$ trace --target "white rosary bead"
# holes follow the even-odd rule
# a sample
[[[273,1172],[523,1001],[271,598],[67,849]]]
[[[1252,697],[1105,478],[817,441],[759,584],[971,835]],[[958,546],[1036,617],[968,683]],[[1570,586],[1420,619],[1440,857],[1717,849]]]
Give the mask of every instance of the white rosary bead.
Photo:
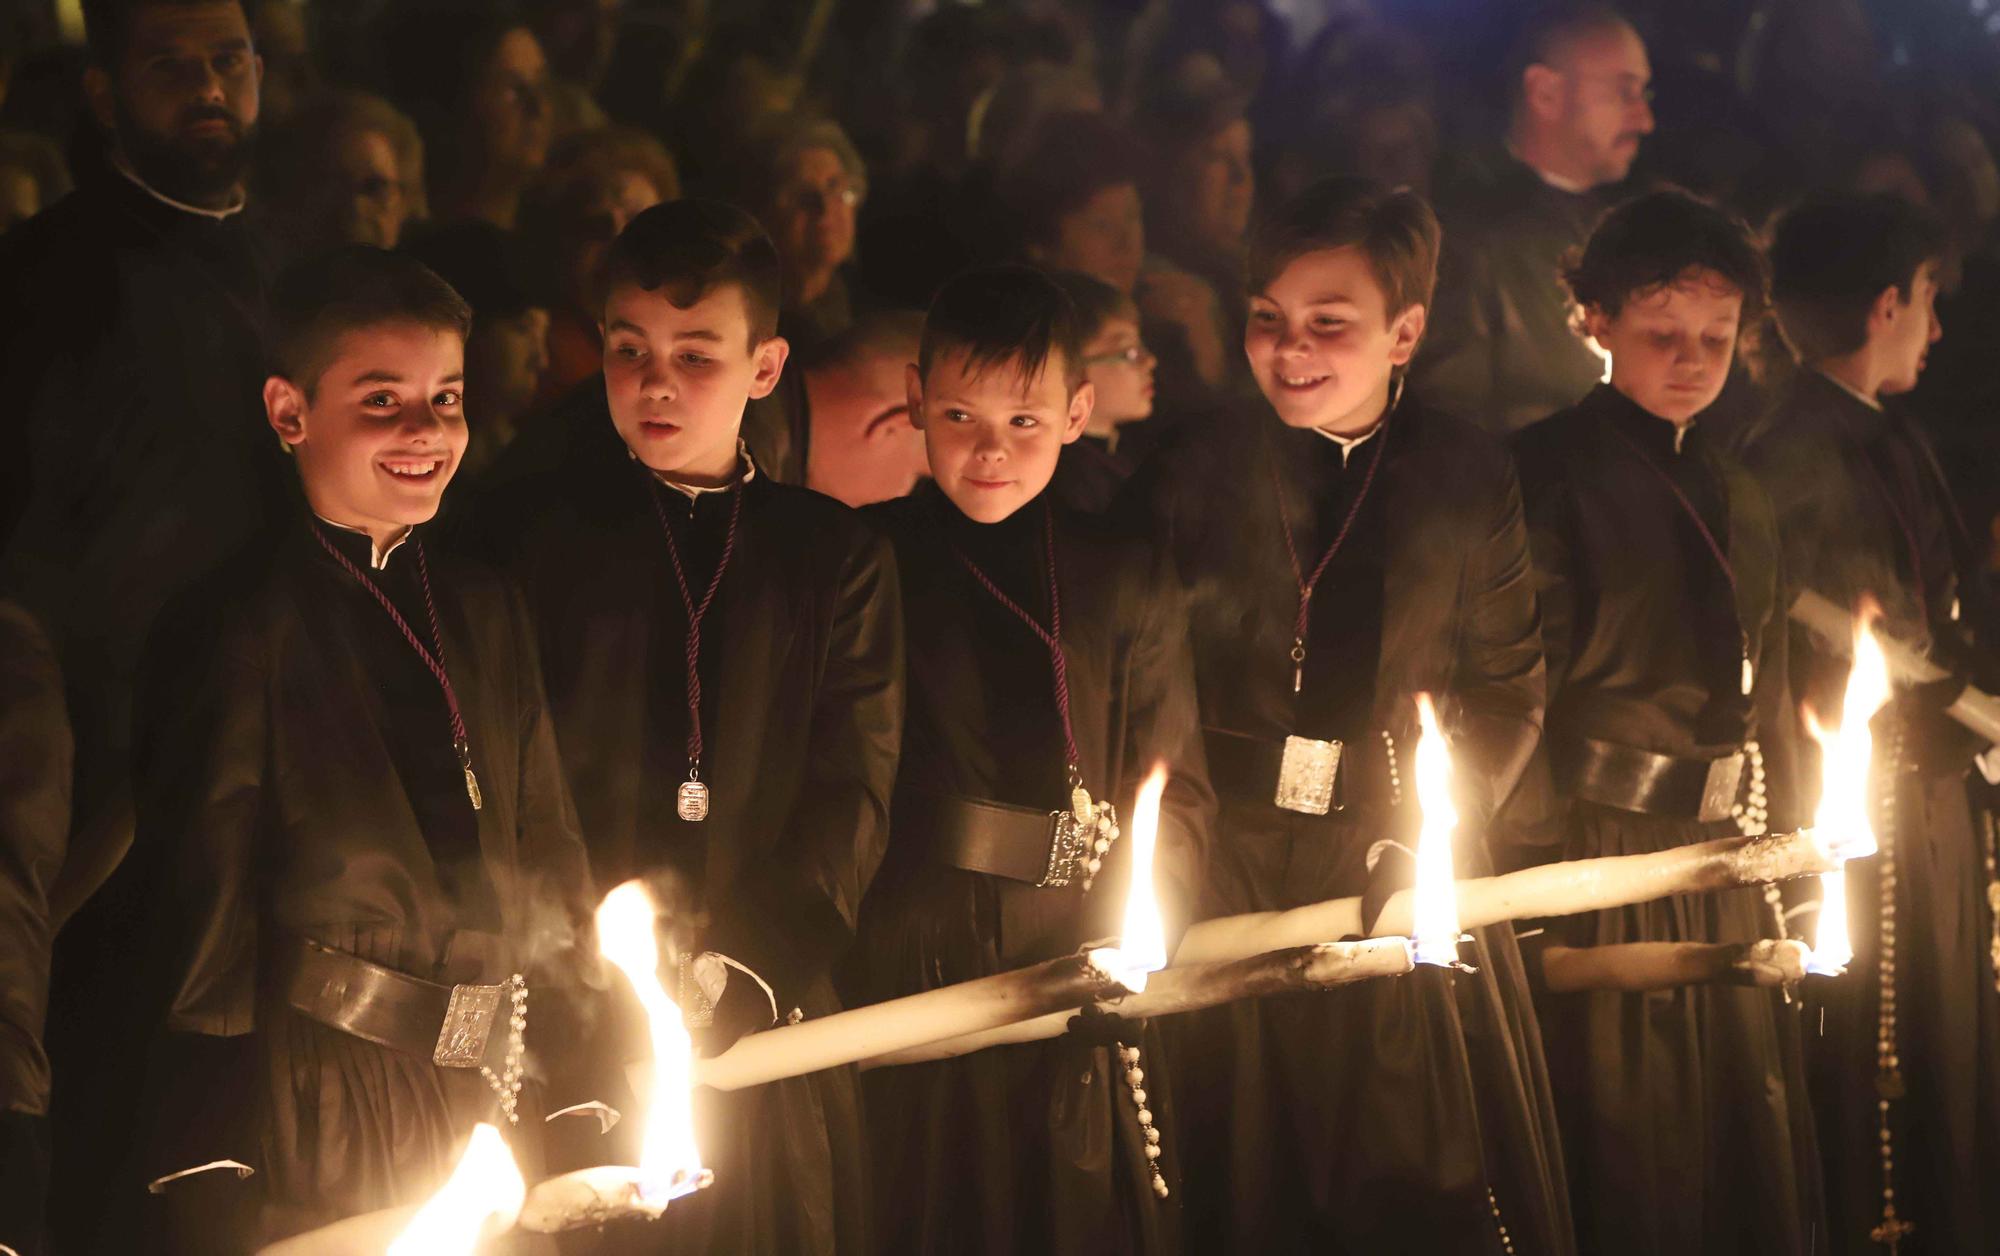
[[[1118,1060],[1125,1066],[1125,1079],[1130,1088],[1136,1111],[1136,1121],[1144,1139],[1143,1148],[1151,1173],[1151,1186],[1157,1198],[1168,1198],[1169,1188],[1157,1164],[1163,1152],[1161,1131],[1154,1125],[1154,1115],[1147,1106],[1147,1092],[1141,1087],[1144,1077],[1140,1048],[1118,1043]]]

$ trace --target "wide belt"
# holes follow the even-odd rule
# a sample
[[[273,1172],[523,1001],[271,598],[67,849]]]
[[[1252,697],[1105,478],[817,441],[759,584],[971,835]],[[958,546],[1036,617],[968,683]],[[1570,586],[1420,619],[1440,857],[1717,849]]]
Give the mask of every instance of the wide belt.
[[[1709,822],[1728,819],[1737,800],[1745,759],[1742,752],[1711,759],[1676,757],[1590,738],[1551,740],[1551,758],[1559,789],[1570,795],[1611,808],[1633,812]]]
[[[1294,736],[1282,741],[1272,741],[1212,728],[1203,729],[1211,782],[1220,795],[1259,801],[1302,814],[1321,815],[1355,805],[1391,805],[1397,800],[1399,773],[1388,741],[1379,732],[1351,743]]]
[[[322,1024],[395,1051],[424,1058],[444,1067],[472,1068],[491,1063],[497,1067],[506,1052],[511,1005],[508,985],[439,985],[303,938],[283,941],[276,959],[277,996],[289,1007]]]
[[[937,858],[952,867],[1006,878],[1041,888],[1060,888],[1068,885],[1091,855],[1091,834],[1080,827],[1069,811],[1053,812],[954,795],[928,794],[912,796],[907,803],[914,822],[927,832]]]

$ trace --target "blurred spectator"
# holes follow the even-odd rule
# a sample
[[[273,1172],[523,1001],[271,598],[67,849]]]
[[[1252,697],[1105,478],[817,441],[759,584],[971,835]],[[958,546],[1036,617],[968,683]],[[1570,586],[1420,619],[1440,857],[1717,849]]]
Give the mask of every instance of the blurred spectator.
[[[1138,462],[1133,448],[1121,444],[1121,429],[1149,418],[1154,408],[1156,359],[1142,340],[1137,308],[1127,294],[1088,275],[1066,271],[1053,276],[1074,304],[1084,341],[1081,361],[1086,382],[1093,386],[1094,402],[1084,435],[1061,451],[1053,486],[1059,500],[1071,508],[1094,513],[1105,511]]]
[[[1028,257],[1046,268],[1086,273],[1128,295],[1135,289],[1145,257],[1146,233],[1138,182],[1141,160],[1130,134],[1095,113],[1062,113],[1047,118],[1035,142],[1000,179],[1000,199]]]
[[[772,119],[756,132],[744,174],[744,203],[750,206],[774,239],[782,262],[786,291],[779,329],[802,354],[845,330],[854,321],[851,300],[843,270],[855,252],[857,210],[867,192],[867,175],[858,151],[838,124],[811,115],[791,114]]]
[[[0,131],[0,234],[33,216],[68,193],[71,185],[68,169],[59,149],[45,137],[27,132]]]
[[[320,92],[320,75],[309,44],[305,0],[253,0],[250,6],[253,41],[265,67],[261,87],[261,117],[266,128],[274,128],[290,119],[297,110]]]
[[[1444,252],[1430,331],[1412,367],[1412,384],[1428,402],[1496,431],[1512,431],[1574,403],[1603,376],[1603,360],[1570,331],[1570,303],[1557,277],[1563,255],[1582,243],[1654,127],[1647,51],[1635,30],[1610,7],[1587,3],[1550,8],[1523,27],[1511,57],[1513,96],[1504,153],[1486,155],[1490,171],[1440,191]]]
[[[1317,178],[1332,174],[1360,175],[1390,187],[1407,187],[1428,194],[1439,142],[1433,87],[1422,47],[1398,33],[1374,28],[1359,30],[1330,31],[1309,53],[1283,116],[1271,170],[1273,185],[1263,190],[1268,200],[1282,203]]]
[[[407,222],[424,217],[424,149],[414,123],[382,98],[357,91],[340,91],[309,102],[271,135],[259,161],[256,214],[276,248],[295,257],[349,242],[395,248]]]
[[[967,150],[970,156],[990,169],[996,177],[1004,179],[1045,132],[1050,119],[1101,113],[1105,105],[1096,80],[1076,69],[1043,61],[1031,61],[1014,69],[974,102],[967,116]]]
[[[1184,61],[1162,91],[1147,102],[1139,126],[1150,142],[1150,180],[1145,189],[1148,237],[1156,251],[1211,282],[1219,293],[1233,293],[1240,285],[1242,254],[1255,192],[1251,126],[1245,112],[1246,100],[1214,61],[1197,55]]]
[[[459,472],[475,482],[513,440],[540,391],[541,377],[548,363],[549,314],[536,297],[520,252],[512,237],[486,222],[465,222],[429,230],[414,238],[406,250],[453,286],[473,309],[473,324],[465,345],[463,405],[470,437]]]
[[[626,223],[641,210],[682,195],[677,163],[655,138],[635,128],[612,126],[578,134],[557,145],[544,171],[524,198],[520,223],[521,237],[538,270],[537,285],[549,313],[548,357],[539,400],[548,403],[595,374],[601,367],[597,281],[604,252]]]
[[[552,134],[557,143],[576,133],[602,128],[609,120],[593,95],[604,82],[617,41],[623,0],[531,0],[528,7],[532,27],[547,56],[551,73],[548,88]]]
[[[552,125],[547,97],[548,68],[540,46],[529,26],[510,6],[478,0],[417,0],[391,10],[382,36],[392,97],[412,116],[424,138],[432,215],[445,224],[475,218],[509,230],[514,227],[522,194],[547,159]]]
[[[854,507],[906,495],[929,470],[922,435],[910,422],[907,400],[906,369],[916,361],[923,316],[914,311],[886,311],[864,316],[828,344],[803,372],[808,416],[805,485]]]

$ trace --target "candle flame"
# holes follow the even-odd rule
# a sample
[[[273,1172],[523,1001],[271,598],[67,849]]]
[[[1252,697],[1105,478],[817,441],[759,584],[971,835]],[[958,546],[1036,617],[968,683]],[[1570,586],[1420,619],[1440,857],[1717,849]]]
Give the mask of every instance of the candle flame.
[[[479,1123],[448,1180],[418,1210],[387,1250],[387,1256],[470,1256],[489,1227],[495,1232],[512,1227],[526,1196],[525,1182],[504,1139],[495,1125]]]
[[[644,1118],[637,1186],[641,1200],[658,1205],[698,1189],[705,1173],[695,1138],[691,1098],[692,1044],[678,1008],[668,996],[658,976],[660,955],[656,931],[657,908],[653,898],[642,883],[634,879],[613,888],[595,913],[600,954],[624,973],[647,1016],[653,1053],[653,1078]]]
[[[1842,859],[1870,856],[1878,849],[1867,802],[1873,748],[1870,721],[1891,696],[1887,661],[1872,628],[1880,610],[1867,602],[1855,619],[1853,659],[1834,730],[1828,730],[1809,706],[1803,710],[1805,725],[1822,750],[1822,788],[1813,826],[1816,839],[1828,853]]]
[[[1814,838],[1825,851],[1843,860],[1876,854],[1877,843],[1867,802],[1873,749],[1870,721],[1891,696],[1887,661],[1872,626],[1881,612],[1871,601],[1864,600],[1854,620],[1853,662],[1843,694],[1837,728],[1829,732],[1809,705],[1803,711],[1805,725],[1822,750],[1821,792],[1813,823]],[[1814,973],[1838,974],[1853,957],[1849,936],[1844,872],[1822,873],[1822,900],[1814,945],[1807,966]]]
[[[1452,965],[1458,962],[1457,945],[1460,933],[1454,864],[1451,845],[1459,819],[1451,793],[1451,766],[1447,744],[1439,727],[1434,703],[1428,693],[1417,694],[1420,734],[1414,753],[1413,775],[1417,799],[1422,818],[1417,853],[1412,915],[1415,959],[1420,963]]]
[[[1131,876],[1118,946],[1092,950],[1090,961],[1133,994],[1145,991],[1148,974],[1166,967],[1167,957],[1164,926],[1154,884],[1153,869],[1161,804],[1168,776],[1165,764],[1156,764],[1138,791],[1130,823]]]
[[[1815,941],[1805,958],[1805,970],[1810,973],[1833,976],[1842,975],[1854,957],[1849,936],[1845,873],[1838,871],[1821,874],[1822,895]]]

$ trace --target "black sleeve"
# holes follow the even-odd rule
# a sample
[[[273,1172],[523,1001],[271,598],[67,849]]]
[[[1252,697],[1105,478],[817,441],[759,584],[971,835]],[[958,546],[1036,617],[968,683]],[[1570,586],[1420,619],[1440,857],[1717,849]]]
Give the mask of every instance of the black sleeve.
[[[860,902],[887,848],[889,807],[900,752],[904,713],[904,622],[897,566],[888,540],[868,534],[849,546],[835,587],[829,643],[813,706],[804,780],[779,848],[733,886],[727,903],[714,905],[706,946],[740,960],[765,978],[775,990],[781,1014],[799,1000],[796,992],[830,970],[852,942]]]

